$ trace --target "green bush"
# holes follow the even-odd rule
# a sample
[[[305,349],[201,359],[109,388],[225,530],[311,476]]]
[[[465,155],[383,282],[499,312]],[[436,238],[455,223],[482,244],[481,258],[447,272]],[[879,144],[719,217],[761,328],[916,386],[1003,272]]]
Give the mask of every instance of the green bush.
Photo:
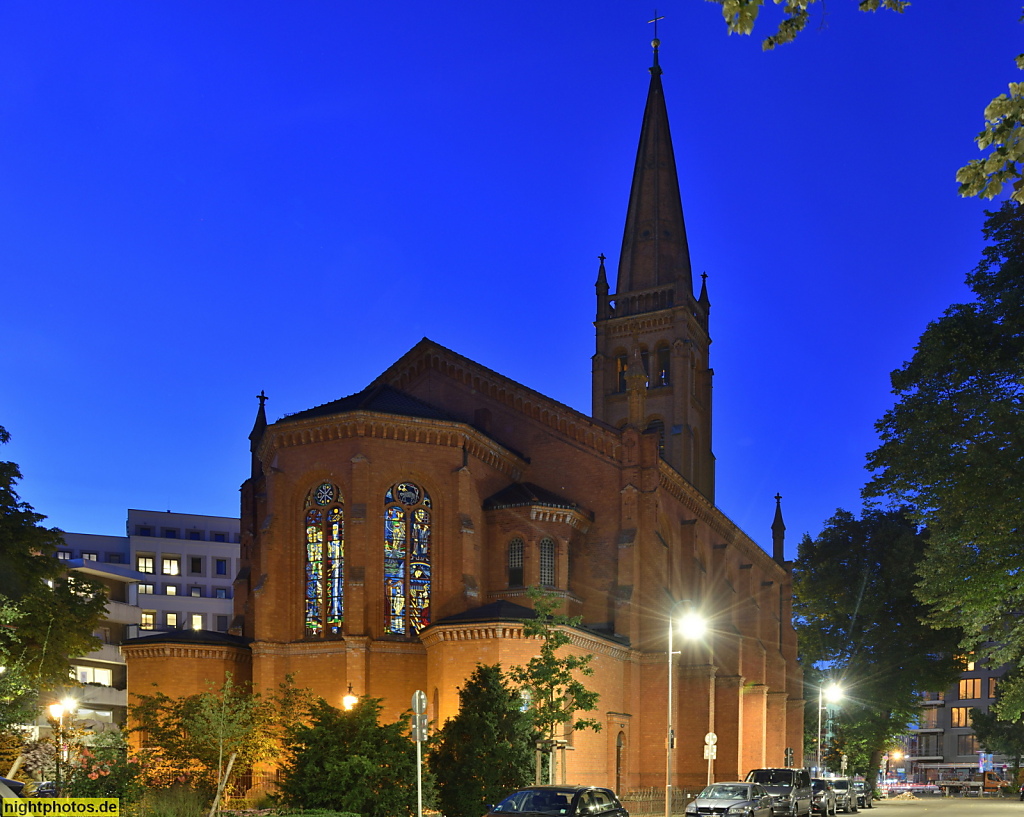
[[[140,801],[144,791],[142,779],[142,764],[134,757],[129,755],[127,744],[121,732],[108,732],[97,735],[93,740],[92,745],[80,747],[78,755],[69,765],[67,785],[67,795],[74,797],[116,797],[121,800],[122,808],[131,811],[133,806]]]
[[[142,800],[141,805],[138,811],[139,817],[206,817],[210,803],[210,799],[205,793],[184,785],[176,785],[168,788],[149,790]]]

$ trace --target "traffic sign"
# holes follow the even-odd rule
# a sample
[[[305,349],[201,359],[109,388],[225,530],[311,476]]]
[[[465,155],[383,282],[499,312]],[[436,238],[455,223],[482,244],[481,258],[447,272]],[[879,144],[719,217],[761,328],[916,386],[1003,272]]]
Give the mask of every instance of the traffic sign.
[[[427,701],[426,694],[420,690],[416,690],[413,694],[411,707],[413,712],[418,715],[426,713]]]

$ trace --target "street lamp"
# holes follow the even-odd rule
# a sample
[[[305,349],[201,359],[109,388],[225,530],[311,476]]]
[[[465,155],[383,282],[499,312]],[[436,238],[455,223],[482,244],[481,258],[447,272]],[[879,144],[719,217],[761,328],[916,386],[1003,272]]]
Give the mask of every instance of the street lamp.
[[[74,698],[66,697],[59,702],[55,702],[48,707],[51,718],[57,722],[58,727],[56,737],[56,752],[55,756],[56,764],[56,779],[58,794],[62,788],[62,770],[65,747],[65,735],[64,718],[65,714],[71,715],[76,711],[78,703]]]
[[[674,744],[673,679],[674,633],[677,626],[683,637],[689,640],[699,639],[707,630],[707,621],[692,606],[690,600],[683,600],[674,604],[669,617],[668,634],[668,687],[667,720],[666,773],[665,817],[672,817],[672,783]],[[685,610],[681,616],[677,616],[679,610]]]
[[[359,701],[357,697],[353,692],[352,685],[349,681],[347,694],[342,699],[343,706],[346,711],[351,711]]]
[[[836,702],[842,699],[843,695],[843,690],[841,686],[833,682],[826,688],[819,685],[818,693],[818,717],[817,740],[817,755],[816,772],[820,777],[822,774],[822,718],[821,713],[826,700],[830,703]]]

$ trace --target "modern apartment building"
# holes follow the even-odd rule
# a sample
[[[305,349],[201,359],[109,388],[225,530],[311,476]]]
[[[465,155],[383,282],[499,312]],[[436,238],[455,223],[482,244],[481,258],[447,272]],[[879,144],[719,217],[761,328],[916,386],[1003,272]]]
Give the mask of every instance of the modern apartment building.
[[[119,645],[128,639],[154,632],[180,629],[228,631],[232,607],[232,582],[237,571],[239,551],[239,520],[235,518],[152,511],[128,510],[126,537],[65,532],[64,546],[55,553],[72,570],[104,583],[108,593],[107,618],[95,634],[102,643],[99,649],[73,661],[74,678],[82,685],[71,690],[78,703],[75,719],[78,726],[96,733],[125,723],[127,710],[127,669]]]
[[[999,680],[1005,671],[1005,667],[993,668],[970,662],[958,682],[943,692],[925,694],[920,718],[905,738],[901,770],[908,781],[921,782],[938,779],[940,767],[947,770],[951,767],[978,768],[981,748],[971,726],[970,709],[975,708],[986,712],[994,701]],[[997,754],[991,761],[998,771],[1008,760]]]

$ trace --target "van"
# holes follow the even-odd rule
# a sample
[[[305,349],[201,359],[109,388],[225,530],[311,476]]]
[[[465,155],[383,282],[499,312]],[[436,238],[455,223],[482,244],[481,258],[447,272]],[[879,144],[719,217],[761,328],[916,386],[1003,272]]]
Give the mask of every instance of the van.
[[[746,781],[761,784],[772,795],[774,815],[785,815],[792,817],[805,817],[812,812],[812,790],[810,776],[807,770],[794,768],[765,768],[752,770],[746,775]]]

